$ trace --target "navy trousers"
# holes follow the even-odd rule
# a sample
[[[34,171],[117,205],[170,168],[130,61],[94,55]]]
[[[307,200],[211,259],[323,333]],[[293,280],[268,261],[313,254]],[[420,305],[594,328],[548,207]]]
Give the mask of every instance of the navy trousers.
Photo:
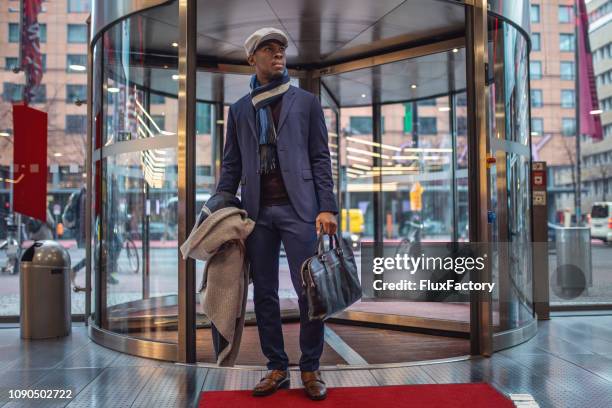
[[[282,240],[288,260],[292,283],[297,295],[300,313],[300,329],[299,342],[302,355],[299,362],[301,371],[313,371],[319,369],[319,360],[323,350],[324,338],[324,324],[322,320],[309,321],[307,314],[308,310],[307,300],[303,291],[300,270],[303,261],[315,254],[317,235],[315,224],[304,222],[299,217],[290,203],[285,205],[263,206],[259,209],[259,214],[254,229],[246,240],[247,255],[250,262],[254,289],[254,306],[262,352],[268,358],[267,369],[287,370],[289,362],[284,347],[278,291],[279,287],[279,262],[280,244]]]

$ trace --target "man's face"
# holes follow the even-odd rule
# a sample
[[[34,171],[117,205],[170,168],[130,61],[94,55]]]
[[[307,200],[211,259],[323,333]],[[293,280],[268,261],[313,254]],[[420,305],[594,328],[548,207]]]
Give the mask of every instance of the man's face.
[[[276,40],[269,40],[262,43],[248,59],[249,63],[255,66],[258,77],[270,80],[277,78],[284,72],[286,63],[285,52],[286,47]]]

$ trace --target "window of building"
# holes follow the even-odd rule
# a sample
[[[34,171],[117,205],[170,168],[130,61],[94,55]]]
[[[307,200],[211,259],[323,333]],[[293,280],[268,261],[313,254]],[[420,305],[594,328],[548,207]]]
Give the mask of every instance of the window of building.
[[[153,104],[164,104],[165,102],[165,97],[162,95],[154,93],[151,93],[150,96],[150,103]]]
[[[67,57],[66,68],[67,72],[78,72],[85,73],[87,64],[87,56],[80,54],[68,54]]]
[[[66,115],[66,133],[71,134],[81,134],[86,133],[86,129],[87,125],[86,116],[84,115]]]
[[[3,89],[3,97],[4,101],[9,102],[16,102],[22,100],[23,92],[23,85],[9,82],[4,82]]]
[[[165,130],[165,116],[163,115],[151,115],[151,117],[153,121],[161,130]],[[153,131],[156,131],[156,127],[154,126],[150,127],[155,130]]]
[[[437,134],[437,117],[418,117],[418,133],[427,135],[432,134]]]
[[[540,33],[533,33],[531,34],[532,46],[532,50],[535,51],[540,51],[541,49],[541,38]]]
[[[574,118],[563,118],[562,121],[562,134],[565,136],[574,136],[576,132],[576,123]]]
[[[82,85],[68,84],[66,87],[66,103],[73,103],[78,100],[82,101],[86,101],[87,97],[87,90],[86,85]]]
[[[46,89],[46,85],[44,84],[40,84],[36,90],[36,93],[33,99],[32,98],[32,103],[45,103],[47,100]]]
[[[541,79],[542,77],[542,66],[541,61],[537,61],[534,60],[530,61],[530,68],[529,68],[531,79]]]
[[[9,23],[9,43],[16,43],[20,42],[20,27],[18,23]],[[39,23],[39,39],[41,43],[46,43],[47,39],[47,25],[44,23]]]
[[[40,42],[42,43],[46,43],[47,41],[47,25],[44,23],[40,23],[39,26],[39,32]]]
[[[457,119],[457,123],[456,125],[457,127],[456,132],[457,130],[457,135],[462,136],[467,135],[467,118],[463,116],[458,116]]]
[[[206,103],[196,103],[196,134],[211,134],[211,105]]]
[[[436,99],[425,99],[417,102],[417,106],[436,106]]]
[[[612,69],[609,70],[597,76],[597,79],[598,85],[603,85],[612,84]]]
[[[90,11],[90,1],[88,0],[68,0],[68,12],[71,13],[85,13]]]
[[[537,136],[539,136],[543,135],[543,119],[541,118],[532,118],[531,121],[531,131],[532,135]]]
[[[19,59],[18,57],[6,57],[5,60],[5,70],[7,71],[11,71],[16,68],[20,68],[20,64]],[[47,58],[46,54],[41,54],[42,69],[44,73],[47,69]]]
[[[539,23],[540,21],[540,6],[536,4],[532,4],[530,8],[530,14],[531,22],[534,23]]]
[[[19,24],[17,23],[9,23],[9,42],[12,43],[18,43],[20,40],[20,35]]]
[[[532,89],[531,92],[531,103],[532,107],[536,107],[536,108],[544,106],[543,105],[543,93],[541,89]]]
[[[67,31],[67,39],[68,43],[87,43],[87,26],[83,24],[68,24]]]
[[[467,97],[466,93],[461,93],[456,95],[456,102],[455,100],[456,106],[467,106]]]
[[[23,100],[24,84],[17,84],[9,82],[5,82],[3,89],[3,97],[4,101],[9,102],[18,102]],[[37,88],[36,93],[31,101],[33,103],[43,103],[47,101],[46,92],[46,85],[42,84]]]
[[[573,61],[562,61],[560,64],[560,78],[563,80],[574,80],[575,76],[574,70],[574,66],[575,66]]]
[[[5,60],[5,69],[6,71],[10,71],[14,69],[19,67],[19,58],[17,57],[6,57]]]
[[[575,105],[575,91],[573,90],[561,90],[561,107],[566,108],[573,108]]]
[[[575,49],[575,45],[574,34],[572,33],[560,33],[560,51],[574,51]]]
[[[572,21],[573,13],[573,7],[571,6],[564,5],[560,5],[558,9],[558,19],[559,23],[569,23]]]
[[[373,120],[371,116],[351,116],[349,119],[349,125],[351,134],[373,134]],[[384,133],[384,117],[381,117],[381,132]]]

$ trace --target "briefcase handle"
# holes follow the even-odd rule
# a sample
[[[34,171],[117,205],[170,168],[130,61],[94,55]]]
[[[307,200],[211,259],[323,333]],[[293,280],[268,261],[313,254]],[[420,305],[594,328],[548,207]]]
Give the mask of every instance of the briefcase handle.
[[[342,251],[340,243],[338,238],[337,233],[331,234],[324,234],[323,225],[324,224],[320,224],[320,228],[318,233],[317,244],[317,255],[322,261],[324,256],[325,250],[323,240],[323,236],[326,235],[328,236],[328,245],[330,250],[335,249],[338,255],[342,256]]]

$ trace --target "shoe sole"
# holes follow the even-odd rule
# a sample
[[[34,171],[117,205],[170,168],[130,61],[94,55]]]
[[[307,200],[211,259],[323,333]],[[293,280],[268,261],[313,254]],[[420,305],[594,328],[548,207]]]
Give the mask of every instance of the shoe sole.
[[[267,396],[272,394],[278,390],[279,389],[288,389],[290,386],[290,378],[286,378],[278,384],[276,388],[274,388],[269,391],[253,391],[252,395],[255,396]]]

